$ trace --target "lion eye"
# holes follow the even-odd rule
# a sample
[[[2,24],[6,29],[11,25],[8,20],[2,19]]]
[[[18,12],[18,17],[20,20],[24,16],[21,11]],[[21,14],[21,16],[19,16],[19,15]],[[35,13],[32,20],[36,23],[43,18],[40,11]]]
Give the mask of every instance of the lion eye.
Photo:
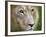
[[[30,10],[33,11],[34,11],[34,9]]]
[[[21,10],[18,12],[25,13],[23,12],[25,11]]]

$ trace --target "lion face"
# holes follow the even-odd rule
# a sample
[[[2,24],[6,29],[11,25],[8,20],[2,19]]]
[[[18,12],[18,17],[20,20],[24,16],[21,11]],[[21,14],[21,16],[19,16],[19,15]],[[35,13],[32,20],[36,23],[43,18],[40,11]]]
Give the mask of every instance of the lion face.
[[[20,26],[21,29],[26,30],[33,30],[33,26],[35,22],[34,23],[35,17],[34,19],[35,15],[35,10],[31,7],[33,6],[16,6],[16,8],[14,8],[14,15],[13,13],[14,17],[11,17],[14,18],[15,16],[16,19],[16,26]]]

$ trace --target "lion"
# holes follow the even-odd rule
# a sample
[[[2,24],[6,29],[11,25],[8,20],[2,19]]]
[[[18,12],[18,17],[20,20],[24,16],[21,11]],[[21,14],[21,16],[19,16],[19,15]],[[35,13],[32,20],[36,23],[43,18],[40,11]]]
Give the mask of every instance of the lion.
[[[34,30],[34,28],[36,17],[36,13],[35,8],[32,7],[34,6],[28,5],[16,5],[18,6],[14,6],[10,9],[12,9],[11,12],[11,31],[27,31],[32,30],[30,31]]]

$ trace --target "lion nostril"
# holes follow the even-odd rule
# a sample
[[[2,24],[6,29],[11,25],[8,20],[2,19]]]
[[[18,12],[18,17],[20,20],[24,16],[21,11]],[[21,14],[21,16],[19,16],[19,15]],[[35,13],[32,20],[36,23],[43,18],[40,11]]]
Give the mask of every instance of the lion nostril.
[[[30,25],[31,27],[35,24],[27,24]]]

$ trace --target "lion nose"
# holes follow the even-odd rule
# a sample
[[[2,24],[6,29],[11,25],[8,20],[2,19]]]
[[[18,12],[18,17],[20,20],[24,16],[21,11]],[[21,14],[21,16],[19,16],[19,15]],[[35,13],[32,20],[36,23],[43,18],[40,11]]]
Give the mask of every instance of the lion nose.
[[[32,16],[29,16],[28,19],[28,23],[32,28],[33,23],[34,25],[34,20]]]
[[[34,24],[27,24],[30,25],[32,28]]]

